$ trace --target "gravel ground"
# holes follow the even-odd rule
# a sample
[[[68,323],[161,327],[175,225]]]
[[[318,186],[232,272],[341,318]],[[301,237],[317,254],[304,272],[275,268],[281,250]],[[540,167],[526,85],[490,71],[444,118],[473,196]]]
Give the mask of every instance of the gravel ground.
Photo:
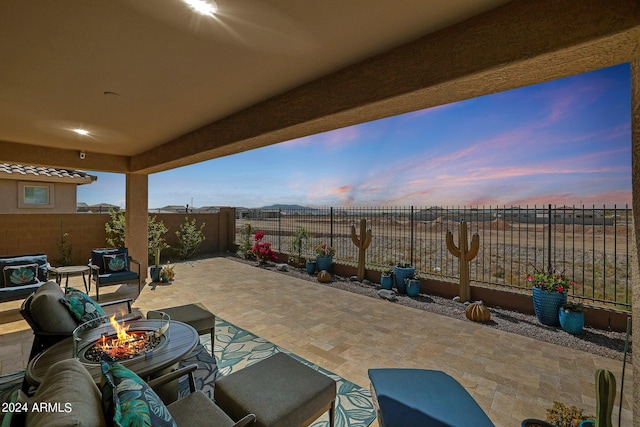
[[[540,324],[534,315],[530,315],[490,306],[491,316],[491,321],[485,324],[486,326],[521,335],[531,338],[580,350],[612,359],[623,360],[626,333],[601,330],[585,327],[583,332],[578,337],[565,332],[559,327],[551,327]],[[399,294],[397,302],[389,302],[467,321],[465,314],[465,305],[446,298],[432,295],[420,294],[416,299]],[[380,288],[379,284],[374,284],[367,281],[361,282],[334,275],[331,283],[322,284],[373,298],[381,298],[376,294]],[[286,272],[277,270],[274,264],[265,268],[308,281],[319,283],[315,277],[308,274],[303,270],[289,266]],[[252,265],[257,262],[244,260],[234,257],[229,257],[234,260]],[[626,361],[631,362],[631,341]]]

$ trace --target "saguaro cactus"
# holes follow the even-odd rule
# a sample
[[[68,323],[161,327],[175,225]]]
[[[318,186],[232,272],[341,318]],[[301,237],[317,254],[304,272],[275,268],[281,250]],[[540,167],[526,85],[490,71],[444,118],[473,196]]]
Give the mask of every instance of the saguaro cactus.
[[[371,242],[372,238],[372,234],[371,229],[366,230],[366,219],[361,219],[360,224],[360,239],[356,234],[355,230],[355,226],[351,225],[351,238],[354,244],[359,248],[358,263],[357,277],[359,281],[363,280],[365,276],[365,268],[366,250],[369,246]]]
[[[470,261],[478,255],[479,247],[479,237],[476,232],[472,237],[471,244],[471,248],[468,247],[467,232],[467,223],[461,220],[459,228],[459,247],[453,243],[453,236],[451,232],[447,230],[446,239],[447,247],[451,254],[460,259],[460,284],[459,295],[462,302],[470,301],[470,288],[469,265]]]
[[[616,381],[613,373],[604,369],[597,369],[595,374],[596,396],[596,427],[612,427],[612,421],[611,419],[616,392]]]

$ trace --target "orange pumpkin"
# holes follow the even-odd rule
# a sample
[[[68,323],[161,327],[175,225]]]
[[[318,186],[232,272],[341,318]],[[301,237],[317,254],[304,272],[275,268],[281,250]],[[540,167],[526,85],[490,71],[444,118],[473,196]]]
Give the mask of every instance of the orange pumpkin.
[[[327,283],[331,281],[332,280],[332,276],[331,275],[328,271],[324,270],[323,270],[319,272],[317,276],[317,280],[322,283]]]
[[[490,321],[490,312],[484,304],[480,302],[475,302],[468,305],[465,311],[466,317],[470,320],[476,322],[480,322],[485,323]]]

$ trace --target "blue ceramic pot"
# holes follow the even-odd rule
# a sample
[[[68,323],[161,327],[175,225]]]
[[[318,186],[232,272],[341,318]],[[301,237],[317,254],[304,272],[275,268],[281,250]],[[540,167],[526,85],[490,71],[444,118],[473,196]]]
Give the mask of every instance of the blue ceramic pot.
[[[391,276],[383,276],[385,275],[381,276],[381,287],[384,289],[391,290],[393,287],[393,277]]]
[[[567,300],[567,292],[554,292],[542,290],[536,287],[533,287],[533,296],[534,310],[540,323],[551,326],[555,326],[559,325],[559,309]]]
[[[327,270],[325,271],[331,272],[332,270],[332,257],[320,256],[316,256],[316,262],[318,271]]]
[[[412,267],[404,267],[394,266],[394,270],[395,284],[398,292],[402,294],[406,294],[405,279],[411,275],[415,273],[415,267],[411,266]]]
[[[419,295],[420,287],[420,280],[414,279],[405,279],[406,292],[407,296],[412,297],[416,297]]]
[[[562,307],[559,310],[559,321],[561,326],[563,330],[571,334],[576,335],[580,334],[584,327],[584,312],[577,312],[565,311]]]
[[[315,274],[316,270],[316,261],[312,260],[307,260],[306,265],[306,270],[308,274],[313,275]]]

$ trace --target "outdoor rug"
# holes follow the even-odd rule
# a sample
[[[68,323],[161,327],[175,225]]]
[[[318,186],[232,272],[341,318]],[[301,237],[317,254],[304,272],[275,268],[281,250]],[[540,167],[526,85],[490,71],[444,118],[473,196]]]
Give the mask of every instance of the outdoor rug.
[[[180,367],[196,363],[198,367],[194,373],[196,387],[212,398],[215,380],[222,375],[226,375],[262,360],[278,352],[286,353],[303,363],[335,380],[337,384],[336,414],[335,427],[368,427],[376,416],[369,390],[359,386],[304,359],[274,344],[230,323],[218,318],[216,322],[216,340],[214,348],[215,359],[211,354],[211,343],[210,334],[200,335],[200,342],[188,357],[180,361]],[[25,371],[19,371],[11,374],[0,376],[0,402],[7,402],[12,392],[21,386]],[[311,427],[329,427],[328,412],[309,426]],[[183,378],[179,384],[179,393],[182,397],[189,392],[187,379]],[[4,414],[0,413],[0,421]]]

